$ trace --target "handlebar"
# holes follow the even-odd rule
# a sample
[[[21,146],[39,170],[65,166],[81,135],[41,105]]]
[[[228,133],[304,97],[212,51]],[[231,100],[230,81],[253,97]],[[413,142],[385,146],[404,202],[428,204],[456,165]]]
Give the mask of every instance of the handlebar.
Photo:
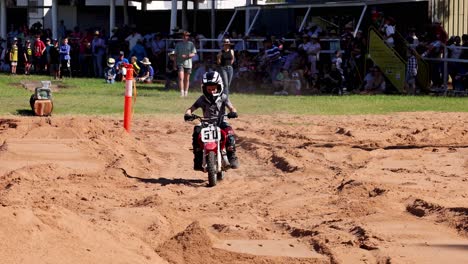
[[[219,117],[207,118],[203,117],[193,114],[192,115],[192,120],[198,119],[201,122],[210,122],[217,121],[223,117],[227,117],[229,118],[227,114],[225,114]]]

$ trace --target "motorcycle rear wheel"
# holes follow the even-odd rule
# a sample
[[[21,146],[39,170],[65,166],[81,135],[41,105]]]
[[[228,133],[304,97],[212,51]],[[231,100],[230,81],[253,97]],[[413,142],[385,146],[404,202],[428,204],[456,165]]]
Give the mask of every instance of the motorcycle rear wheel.
[[[217,183],[217,166],[216,157],[214,152],[209,152],[206,157],[207,170],[208,174],[208,186],[211,187],[215,186]]]

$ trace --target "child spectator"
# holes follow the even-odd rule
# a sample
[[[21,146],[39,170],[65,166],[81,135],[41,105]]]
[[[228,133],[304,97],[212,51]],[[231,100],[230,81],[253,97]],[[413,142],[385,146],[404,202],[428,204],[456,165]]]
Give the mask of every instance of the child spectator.
[[[32,50],[30,39],[26,40],[26,45],[23,52],[25,69],[24,72],[25,75],[29,75],[32,63],[33,49]]]
[[[134,74],[132,75],[135,77],[139,76],[141,68],[140,67],[137,62],[137,58],[136,56],[132,56],[131,59],[131,63],[133,67]]]
[[[177,88],[177,82],[178,74],[176,60],[175,51],[171,51],[168,55],[169,59],[167,64],[166,67],[166,77],[165,90],[169,90],[172,86],[173,87]]]
[[[58,41],[59,40],[55,39],[53,41],[53,46],[49,48],[49,61],[50,65],[49,66],[51,75],[54,76],[54,79],[59,79],[60,77],[60,57],[59,50]]]
[[[112,84],[115,82],[116,74],[116,69],[114,68],[115,64],[115,59],[111,58],[108,58],[107,62],[107,66],[104,70],[104,76],[105,80],[108,84]]]
[[[405,86],[407,93],[408,94],[415,95],[416,93],[416,84],[415,86],[418,67],[417,60],[415,56],[414,51],[412,48],[408,48],[407,51],[407,56],[408,56],[406,73]]]
[[[124,81],[125,79],[126,73],[126,69],[124,66],[124,64],[129,64],[129,60],[124,57],[124,51],[120,51],[119,53],[119,57],[116,60],[115,64],[115,68],[117,72],[116,80],[119,81]]]
[[[36,35],[36,37],[34,43],[34,57],[35,73],[39,73],[43,70],[42,67],[44,65],[43,60],[43,55],[46,49],[46,45],[44,43],[40,38],[40,35]]]

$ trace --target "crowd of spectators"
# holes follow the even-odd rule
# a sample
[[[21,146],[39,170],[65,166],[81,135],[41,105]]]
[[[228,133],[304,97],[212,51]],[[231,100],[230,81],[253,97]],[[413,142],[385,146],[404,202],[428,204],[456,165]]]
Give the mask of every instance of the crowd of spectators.
[[[289,33],[283,36],[261,36],[252,31],[248,36],[235,32],[221,32],[214,47],[221,51],[226,48],[226,41],[233,51],[232,65],[233,71],[231,90],[249,92],[261,90],[279,94],[308,94],[329,93],[334,94],[357,93],[371,94],[392,92],[391,85],[380,68],[367,58],[368,42],[366,33],[359,30],[355,32],[355,25],[351,22],[324,26],[310,21],[303,30]],[[52,39],[50,29],[42,29],[41,25],[36,23],[30,28],[22,26],[17,29],[12,26],[6,40],[0,39],[0,71],[16,74],[18,70],[25,74],[50,74],[56,78],[69,77],[92,77],[108,79],[109,73],[117,81],[122,81],[126,70],[121,63],[129,63],[133,65],[137,80],[148,83],[157,80],[165,80],[166,89],[177,87],[177,68],[175,64],[173,50],[182,30],[175,29],[169,34],[157,32],[140,32],[136,26],[115,27],[108,35],[103,28],[91,28],[84,31],[77,27],[67,31],[62,20],[59,27],[59,39]],[[459,49],[468,46],[468,35],[448,37],[446,32],[437,20],[423,32],[418,32],[413,28],[400,25],[392,18],[374,9],[371,13],[370,22],[380,33],[385,42],[405,59],[417,54],[429,58],[443,58],[444,49],[448,51],[447,58],[468,60],[468,49]],[[198,51],[193,59],[193,73],[190,81],[191,87],[196,86],[205,71],[223,66],[216,63],[220,61],[209,54]],[[468,63],[449,62],[449,75],[455,87],[466,87]],[[439,88],[444,84],[442,62],[431,60],[430,65],[432,88]],[[192,33],[191,38],[197,50],[201,48],[202,39],[206,39],[202,34]],[[411,59],[412,66],[411,73],[416,69],[415,60]],[[397,29],[404,33],[404,38],[397,34]],[[203,47],[210,47],[210,42],[204,42]]]

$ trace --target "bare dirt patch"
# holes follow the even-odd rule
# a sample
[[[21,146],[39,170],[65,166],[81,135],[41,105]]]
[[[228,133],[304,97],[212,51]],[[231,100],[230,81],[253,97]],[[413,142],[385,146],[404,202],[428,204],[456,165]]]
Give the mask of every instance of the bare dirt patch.
[[[0,248],[0,257],[4,263],[280,263],[466,263],[468,184],[468,113],[402,113],[376,116],[281,116],[287,123],[275,122],[271,116],[250,116],[232,121],[238,137],[238,152],[242,168],[229,171],[225,180],[214,188],[207,188],[206,174],[192,171],[191,137],[192,125],[180,121],[179,116],[135,117],[132,134],[124,133],[121,120],[101,117],[17,117],[0,118]]]

